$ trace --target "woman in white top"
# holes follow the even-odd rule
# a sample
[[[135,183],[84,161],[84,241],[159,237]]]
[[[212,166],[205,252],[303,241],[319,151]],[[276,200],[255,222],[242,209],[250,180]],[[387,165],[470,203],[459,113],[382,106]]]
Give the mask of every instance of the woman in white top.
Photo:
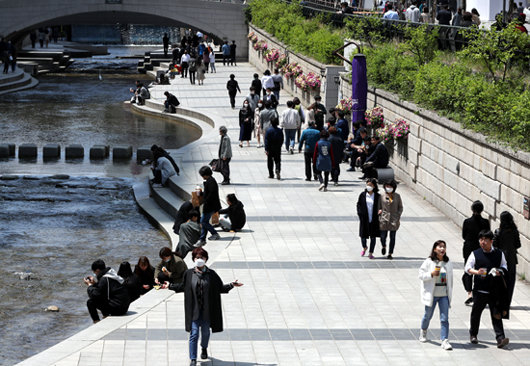
[[[176,172],[173,166],[169,160],[165,157],[155,152],[154,157],[154,163],[153,172],[154,176],[153,183],[154,183],[153,187],[158,187],[167,186],[167,180],[172,176],[176,174]],[[159,186],[155,184],[161,184]]]
[[[425,306],[425,312],[422,319],[419,342],[427,342],[427,330],[437,303],[439,307],[441,328],[441,333],[440,337],[442,342],[441,346],[445,350],[451,350],[452,347],[448,340],[449,330],[449,324],[448,317],[452,294],[453,276],[453,266],[446,254],[446,243],[442,240],[438,240],[434,244],[430,255],[423,263],[419,271],[419,278],[421,281],[421,289],[422,301]]]

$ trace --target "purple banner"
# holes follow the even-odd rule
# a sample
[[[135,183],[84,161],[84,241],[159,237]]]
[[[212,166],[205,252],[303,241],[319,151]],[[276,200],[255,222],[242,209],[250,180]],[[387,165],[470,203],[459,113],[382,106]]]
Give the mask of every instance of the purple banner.
[[[367,80],[366,57],[360,53],[353,56],[352,65],[352,122],[364,122],[367,105],[367,86],[368,88]]]

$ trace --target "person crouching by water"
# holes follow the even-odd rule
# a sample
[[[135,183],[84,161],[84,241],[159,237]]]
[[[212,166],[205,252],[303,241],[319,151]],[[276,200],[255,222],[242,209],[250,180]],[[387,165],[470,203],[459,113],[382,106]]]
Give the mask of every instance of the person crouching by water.
[[[106,266],[104,260],[98,259],[92,263],[91,268],[95,276],[88,276],[83,280],[88,286],[87,291],[89,298],[87,305],[89,313],[94,323],[100,322],[100,320],[97,309],[101,311],[103,319],[110,315],[117,316],[125,315],[127,313],[130,303],[128,292],[124,284],[124,279],[116,274],[114,269]]]
[[[226,195],[226,199],[228,206],[226,209],[220,209],[219,214],[223,215],[227,215],[225,217],[220,219],[219,223],[224,231],[240,231],[246,222],[246,214],[244,210],[244,206],[242,202],[238,200],[234,193]]]
[[[152,169],[154,177],[152,181],[154,187],[158,188],[163,187],[168,185],[168,179],[172,176],[177,174],[174,168],[169,159],[163,156],[161,152],[155,151],[153,154],[153,167]]]
[[[244,285],[236,280],[228,284],[224,284],[216,272],[206,266],[208,255],[207,251],[202,248],[195,248],[192,252],[192,258],[195,264],[194,268],[187,270],[184,274],[183,282],[176,284],[164,283],[163,288],[169,288],[177,293],[184,292],[185,322],[185,330],[190,333],[189,342],[189,346],[190,366],[195,366],[197,361],[197,351],[199,335],[199,330],[201,334],[201,359],[208,359],[207,349],[210,336],[210,329],[214,333],[223,331],[223,320],[220,294],[227,293],[235,287],[239,287]]]
[[[427,331],[437,303],[439,307],[441,328],[440,340],[442,341],[441,346],[443,350],[452,350],[452,347],[448,340],[449,330],[449,308],[451,303],[453,282],[453,266],[446,254],[446,243],[442,240],[438,240],[433,245],[430,256],[425,260],[419,270],[419,277],[422,287],[422,301],[425,306],[425,312],[421,322],[421,326],[419,342],[427,342]]]
[[[159,255],[161,259],[160,263],[155,267],[154,280],[156,284],[161,284],[165,282],[174,283],[178,283],[182,282],[184,273],[188,269],[184,261],[173,253],[170,248],[164,247],[160,250]]]

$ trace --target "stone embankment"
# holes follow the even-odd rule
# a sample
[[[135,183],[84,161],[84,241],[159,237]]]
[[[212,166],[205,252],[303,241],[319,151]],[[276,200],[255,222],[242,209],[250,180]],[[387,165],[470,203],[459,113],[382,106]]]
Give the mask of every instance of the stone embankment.
[[[20,68],[16,68],[14,72],[10,72],[7,74],[0,74],[0,95],[32,88],[38,85],[38,81],[29,74],[25,72]]]

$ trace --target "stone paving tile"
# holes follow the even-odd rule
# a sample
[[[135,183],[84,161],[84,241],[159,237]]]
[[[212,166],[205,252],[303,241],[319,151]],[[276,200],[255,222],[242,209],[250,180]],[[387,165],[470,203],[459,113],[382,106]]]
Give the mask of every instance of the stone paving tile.
[[[404,202],[404,211],[393,262],[380,257],[380,243],[376,245],[375,260],[361,257],[355,203],[364,186],[357,178],[360,173],[342,172],[340,187],[330,186],[328,193],[318,192],[317,182],[304,182],[303,156],[282,154],[282,181],[268,179],[263,149],[256,149],[254,140],[249,148],[239,148],[237,144],[238,130],[237,110],[230,109],[225,85],[230,72],[234,72],[243,92],[237,95],[237,106],[241,105],[255,70],[249,64],[240,64],[236,69],[218,65],[218,74],[207,74],[204,87],[192,86],[186,80],[176,79],[171,86],[156,88],[152,94],[155,98],[168,89],[177,96],[183,105],[222,116],[228,126],[234,154],[231,164],[233,186],[221,186],[221,196],[234,192],[245,205],[248,219],[245,230],[236,234],[232,242],[208,243],[205,248],[212,253],[211,265],[226,282],[237,278],[246,285],[223,296],[225,331],[211,335],[210,359],[202,365],[407,365],[459,364],[472,365],[525,365],[530,357],[530,315],[529,311],[530,286],[518,281],[515,290],[511,320],[505,323],[506,334],[512,338],[509,351],[496,349],[488,312],[484,311],[479,336],[481,344],[472,347],[468,342],[469,307],[462,305],[466,295],[459,282],[462,267],[460,229],[403,183],[398,188]],[[122,365],[189,365],[187,336],[184,327],[182,294],[175,294],[88,347],[62,360],[60,365],[103,365],[109,360],[120,365],[118,354],[123,354]],[[428,344],[416,341],[423,309],[419,293],[418,267],[429,253],[431,244],[440,237],[448,241],[448,254],[455,263],[453,303],[450,313],[452,352],[443,351],[440,346],[438,313],[432,318]],[[216,156],[219,136],[206,133],[204,138],[192,148],[172,152],[182,167],[181,181],[192,186],[201,181],[196,170]],[[280,113],[284,108],[288,95],[282,91]]]

